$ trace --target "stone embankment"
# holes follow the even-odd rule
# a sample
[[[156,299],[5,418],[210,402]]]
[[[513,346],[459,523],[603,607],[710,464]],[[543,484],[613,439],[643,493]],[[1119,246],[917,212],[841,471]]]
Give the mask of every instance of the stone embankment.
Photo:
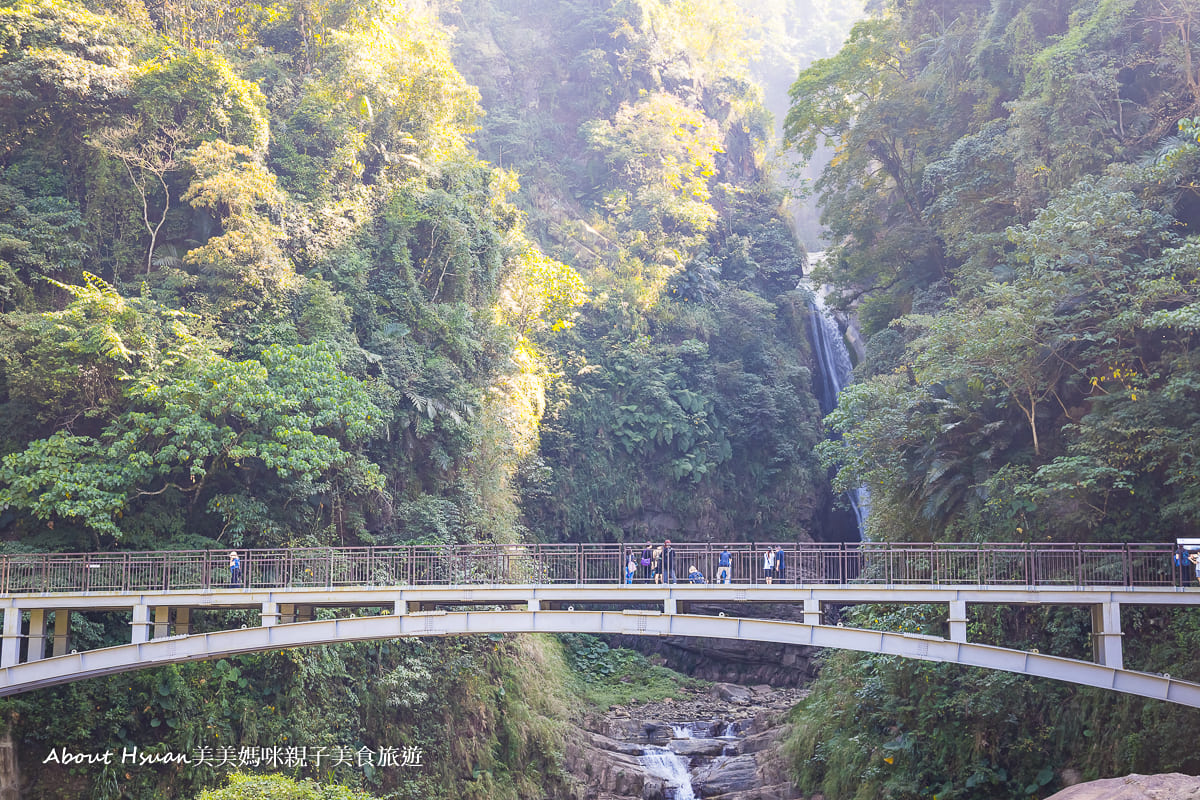
[[[793,688],[776,689],[765,685],[750,687],[724,683],[656,703],[633,703],[588,717],[566,753],[566,767],[584,783],[583,800],[680,800],[697,796],[709,800],[791,800],[798,797],[788,781],[786,767],[778,746],[787,731],[786,715],[789,709],[805,696],[807,691]],[[681,787],[674,776],[665,776],[655,762],[674,756],[679,766],[678,776],[690,782],[690,788]]]

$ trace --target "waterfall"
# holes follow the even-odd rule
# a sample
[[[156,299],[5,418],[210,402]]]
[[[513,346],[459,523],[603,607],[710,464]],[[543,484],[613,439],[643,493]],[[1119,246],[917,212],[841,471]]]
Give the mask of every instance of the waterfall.
[[[655,747],[647,747],[640,759],[648,774],[664,781],[664,795],[672,800],[696,800],[685,760],[668,749]]]
[[[692,730],[690,724],[684,724],[680,725],[672,725],[673,738],[680,739],[688,739],[692,738]]]
[[[818,400],[823,414],[829,414],[836,406],[839,392],[851,382],[853,368],[845,342],[837,323],[827,313],[821,292],[807,286],[802,282],[801,287],[808,290],[812,298],[809,302],[810,333],[820,375],[818,382],[819,393]],[[869,493],[865,486],[847,492],[847,498],[856,520],[859,533],[861,538],[870,505]],[[818,261],[823,253],[814,253],[810,255],[810,262]]]

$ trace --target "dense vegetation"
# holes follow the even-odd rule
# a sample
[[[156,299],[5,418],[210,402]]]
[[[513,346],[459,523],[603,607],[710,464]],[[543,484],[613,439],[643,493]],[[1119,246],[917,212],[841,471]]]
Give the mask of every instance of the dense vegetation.
[[[445,16],[460,27],[455,58],[443,22],[416,3],[326,0],[226,6],[195,0],[147,4],[102,0],[6,0],[0,7],[0,541],[7,551],[270,547],[645,537],[677,530],[699,538],[787,538],[820,533],[830,491],[813,447],[821,435],[804,334],[805,299],[795,291],[804,263],[760,169],[769,122],[745,67],[748,44],[728,3],[467,4]],[[595,642],[576,643],[567,661],[552,640],[501,638],[449,642],[348,645],[181,665],[39,692],[4,701],[28,790],[44,797],[254,796],[543,797],[572,791],[557,759],[572,695],[594,699],[620,695],[592,667],[644,676],[665,694],[675,679]],[[423,748],[421,770],[282,764],[285,779],[224,778],[228,768],[66,768],[40,762],[53,745],[85,751],[196,753],[226,747]],[[518,12],[554,43],[537,62],[517,25],[489,65],[460,58],[480,29]],[[566,82],[542,84],[544,114],[507,107],[486,76],[504,62],[526,83],[544,66]],[[75,615],[71,627],[80,648],[126,641],[127,621],[108,614]],[[196,619],[197,630],[258,620],[212,613]],[[479,90],[495,102],[480,116]],[[351,788],[304,784],[306,776]]]
[[[1200,211],[1200,48],[1189,0],[876,2],[841,50],[804,70],[793,85],[785,136],[804,158],[835,149],[817,184],[830,251],[817,274],[869,338],[854,384],[825,424],[840,436],[823,444],[799,281],[806,266],[763,169],[773,123],[762,102],[781,66],[824,51],[844,13],[800,1],[772,3],[757,21],[727,0],[467,0],[434,12],[376,0],[307,0],[232,8],[202,1],[6,0],[0,4],[0,540],[8,551],[589,540],[838,538],[827,481],[871,488],[870,537],[900,540],[1164,540],[1198,531],[1197,296]],[[502,638],[350,645],[177,666],[31,694],[2,704],[38,796],[302,796],[489,797],[567,796],[572,790],[557,760],[570,695],[605,703],[621,699],[623,676],[668,690],[674,679],[593,639]],[[1200,732],[1191,716],[1157,703],[882,657],[831,654],[790,744],[800,788],[834,797],[1012,798],[1045,795],[1072,769],[1086,775],[1200,768],[1186,744]],[[34,763],[64,739],[84,751],[134,746],[182,753],[209,746],[423,746],[423,771],[289,768],[284,778],[225,777],[221,771],[66,770]],[[1128,666],[1195,678],[1200,623],[1191,613],[1125,609]],[[974,610],[970,638],[1085,656],[1089,621],[1077,610],[1037,611]],[[942,609],[857,608],[848,622],[939,633]],[[126,621],[97,614],[73,620],[82,647],[125,640]],[[241,624],[215,614],[198,625]]]
[[[803,153],[830,139],[839,152],[818,183],[832,247],[819,275],[856,314],[869,341],[856,378],[827,422],[841,437],[821,446],[842,487],[868,485],[873,503],[868,535],[882,540],[1048,541],[1167,541],[1198,532],[1196,333],[1200,157],[1195,117],[1200,111],[1196,9],[1194,3],[1085,0],[1053,3],[900,2],[855,27],[843,50],[803,71],[794,85],[786,134]],[[1037,797],[1058,785],[1066,768],[1090,775],[1198,769],[1190,749],[1169,744],[1195,738],[1196,719],[1160,704],[956,669],[839,653],[828,660],[813,700],[801,712],[793,751],[800,784],[833,797]],[[1123,627],[1154,640],[1127,639],[1126,666],[1196,679],[1196,620],[1192,614],[1126,608]],[[1087,656],[1088,622],[1077,614],[999,610],[972,619],[971,638]],[[915,620],[878,609],[859,609],[852,619],[867,624],[936,630],[937,610]]]
[[[512,541],[521,536],[512,479],[517,461],[536,444],[536,414],[548,369],[530,339],[566,322],[586,289],[575,271],[543,255],[523,233],[522,215],[508,200],[516,181],[473,156],[467,140],[478,114],[477,95],[453,67],[439,23],[398,6],[353,3],[269,5],[20,2],[0,6],[0,533],[8,550],[302,546],[407,542]],[[426,753],[421,769],[286,770],[341,780],[401,796],[514,797],[562,790],[555,758],[562,709],[539,689],[562,682],[550,643],[483,640],[325,648],[182,666],[36,693],[5,703],[30,791],[42,797],[191,796],[225,770],[76,769],[72,775],[40,761],[57,744],[95,753],[129,747],[188,754],[204,746],[420,746]],[[74,631],[82,647],[127,640],[128,626],[106,615],[75,616]]]
[[[549,253],[584,270],[593,292],[574,327],[549,343],[544,351],[563,380],[550,385],[538,459],[525,464],[520,476],[528,524],[546,539],[643,541],[647,538],[734,540],[846,536],[826,519],[830,502],[824,470],[812,453],[821,435],[805,324],[806,298],[796,288],[806,262],[779,213],[781,197],[765,180],[762,164],[772,125],[746,61],[756,41],[778,42],[785,34],[777,19],[755,27],[734,5],[716,0],[624,0],[614,3],[536,2],[467,2],[446,18],[456,26],[456,59],[489,108],[476,139],[486,157],[527,174],[519,197],[529,210],[530,228]]]

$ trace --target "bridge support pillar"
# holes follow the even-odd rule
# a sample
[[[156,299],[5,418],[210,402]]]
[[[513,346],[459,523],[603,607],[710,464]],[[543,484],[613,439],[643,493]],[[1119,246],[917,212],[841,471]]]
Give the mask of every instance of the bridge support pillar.
[[[261,623],[263,627],[273,626],[279,623],[279,603],[268,601],[262,604]]]
[[[803,623],[806,625],[820,625],[823,619],[822,614],[821,601],[816,598],[809,597],[804,599],[803,612]]]
[[[190,609],[185,607],[175,609],[175,627],[174,631],[176,635],[190,635]]]
[[[672,597],[668,597],[664,599],[664,614],[673,615],[678,613],[678,602],[676,598]]]
[[[54,657],[66,655],[70,648],[70,611],[66,609],[56,609],[54,613],[54,628],[52,653]]]
[[[19,660],[22,618],[22,611],[14,607],[6,607],[4,611],[2,644],[0,644],[0,667],[15,666]]]
[[[408,605],[407,600],[403,599],[396,600],[394,605],[393,614],[397,616],[402,616],[408,613]]]
[[[165,638],[169,635],[170,625],[170,607],[166,606],[155,606],[154,613],[153,638],[158,639]]]
[[[1123,669],[1123,652],[1120,619],[1120,604],[1116,602],[1109,602],[1091,606],[1093,630],[1092,634],[1094,661],[1099,664],[1117,669]]]
[[[30,615],[26,661],[30,662],[41,660],[45,655],[46,612],[42,609],[32,609]]]
[[[541,610],[541,603],[540,599],[536,598],[530,598],[527,602],[527,611],[532,612],[536,612]]]
[[[966,601],[955,600],[949,602],[949,616],[948,620],[950,641],[967,643],[967,622]]]
[[[131,625],[132,631],[131,642],[134,644],[144,643],[149,640],[150,628],[150,615],[149,606],[142,604],[133,606],[132,620]],[[56,613],[56,623],[57,621],[57,611]]]

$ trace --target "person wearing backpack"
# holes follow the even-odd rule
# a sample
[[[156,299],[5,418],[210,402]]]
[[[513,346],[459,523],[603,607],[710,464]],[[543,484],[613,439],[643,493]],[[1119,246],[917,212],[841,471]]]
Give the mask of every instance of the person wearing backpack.
[[[652,582],[653,578],[653,549],[650,541],[647,541],[641,553],[640,562],[644,574],[644,578],[647,583]]]
[[[715,578],[716,583],[721,584],[730,584],[731,563],[732,557],[729,548],[725,547],[719,556],[718,568]]]

